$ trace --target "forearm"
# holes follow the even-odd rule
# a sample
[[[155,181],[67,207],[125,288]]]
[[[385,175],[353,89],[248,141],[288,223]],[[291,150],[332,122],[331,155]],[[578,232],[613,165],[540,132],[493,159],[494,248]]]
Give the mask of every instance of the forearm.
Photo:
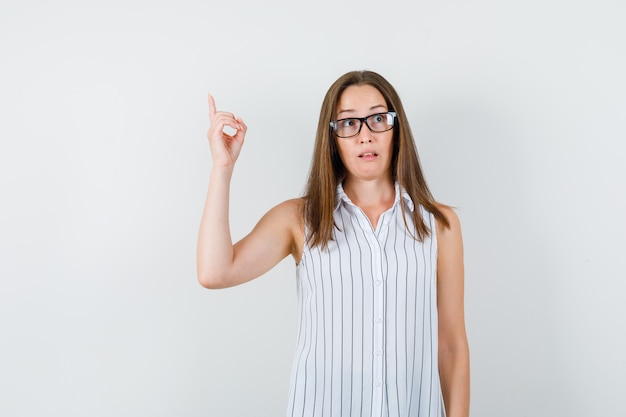
[[[461,343],[459,346],[439,352],[439,367],[443,398],[445,404],[447,417],[469,417],[470,385],[469,352],[467,343]]]
[[[209,185],[200,225],[197,249],[197,271],[199,283],[208,288],[219,288],[228,271],[233,259],[233,246],[230,229],[229,218],[229,206],[230,184],[232,176],[232,167],[218,167],[214,166],[211,171]]]

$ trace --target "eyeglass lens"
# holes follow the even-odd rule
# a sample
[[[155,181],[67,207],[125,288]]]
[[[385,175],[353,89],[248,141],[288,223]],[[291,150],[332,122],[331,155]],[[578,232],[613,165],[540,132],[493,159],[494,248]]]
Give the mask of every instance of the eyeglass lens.
[[[340,137],[351,137],[356,135],[361,131],[363,119],[371,131],[377,133],[390,130],[394,124],[394,115],[390,112],[388,113],[383,113],[371,115],[364,119],[356,118],[349,118],[338,120],[334,125],[335,134]]]

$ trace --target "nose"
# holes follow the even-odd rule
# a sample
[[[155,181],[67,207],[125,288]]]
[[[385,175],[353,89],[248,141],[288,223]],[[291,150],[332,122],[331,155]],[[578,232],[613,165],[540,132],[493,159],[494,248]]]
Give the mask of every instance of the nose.
[[[367,123],[363,122],[362,123],[361,128],[358,134],[358,138],[360,143],[368,143],[372,141],[372,133]]]

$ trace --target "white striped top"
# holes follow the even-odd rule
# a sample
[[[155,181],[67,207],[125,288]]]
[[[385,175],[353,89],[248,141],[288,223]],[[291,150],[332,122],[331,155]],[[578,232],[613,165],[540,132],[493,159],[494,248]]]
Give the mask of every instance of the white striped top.
[[[351,202],[340,185],[337,190],[338,202],[334,214],[336,230],[327,250],[305,245],[301,261],[297,267],[297,292],[299,308],[298,331],[287,413],[287,417],[439,417],[443,411],[438,370],[436,279],[437,242],[433,215],[419,206],[432,234],[421,243],[407,232],[400,205],[404,204],[408,211],[414,210],[414,205],[407,193],[396,185],[396,197],[393,206],[381,215],[375,231],[362,210]],[[413,228],[413,223],[407,212],[407,224]]]

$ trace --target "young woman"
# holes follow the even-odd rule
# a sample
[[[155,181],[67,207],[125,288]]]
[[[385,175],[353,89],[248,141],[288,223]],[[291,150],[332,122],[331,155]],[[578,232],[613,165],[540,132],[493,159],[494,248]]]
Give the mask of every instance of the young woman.
[[[299,310],[299,326],[287,415],[292,417],[339,416],[439,417],[446,410],[447,417],[463,417],[469,415],[469,352],[464,319],[464,284],[462,236],[458,217],[452,209],[435,201],[424,179],[409,124],[397,92],[381,75],[370,71],[357,71],[345,74],[332,85],[325,96],[319,120],[312,164],[304,197],[282,202],[267,212],[249,234],[233,245],[229,225],[229,188],[234,165],[241,150],[247,128],[243,120],[228,112],[217,111],[213,98],[209,96],[210,127],[208,135],[213,160],[208,193],[200,227],[197,257],[198,280],[204,287],[216,289],[238,285],[262,275],[290,254],[295,259]],[[227,126],[235,130],[231,136],[223,131]]]

